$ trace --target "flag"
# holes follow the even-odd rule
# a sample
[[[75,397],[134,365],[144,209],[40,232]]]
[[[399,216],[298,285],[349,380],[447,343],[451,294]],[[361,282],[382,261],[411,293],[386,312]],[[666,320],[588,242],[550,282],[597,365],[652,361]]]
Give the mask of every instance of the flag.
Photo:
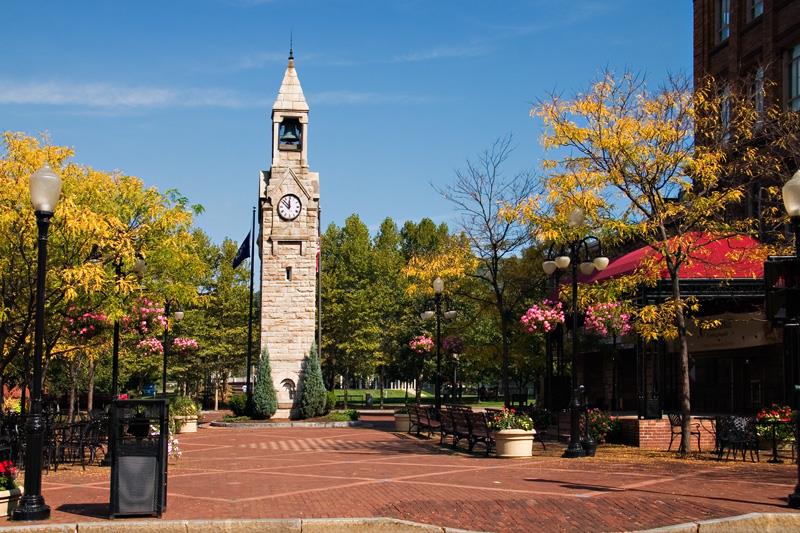
[[[240,246],[234,259],[232,263],[232,268],[236,268],[246,259],[250,257],[250,239],[251,235],[249,232],[248,234]]]

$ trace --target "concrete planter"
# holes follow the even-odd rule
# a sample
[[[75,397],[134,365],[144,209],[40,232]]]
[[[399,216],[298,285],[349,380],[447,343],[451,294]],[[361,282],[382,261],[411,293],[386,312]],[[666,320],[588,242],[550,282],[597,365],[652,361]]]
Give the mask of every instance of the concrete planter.
[[[409,414],[394,413],[395,427],[395,432],[408,432],[410,428],[410,418]]]
[[[197,432],[197,426],[198,416],[174,416],[175,420],[179,422],[178,426],[177,433],[192,433]]]
[[[530,429],[530,431],[519,429],[508,429],[494,432],[496,451],[497,457],[530,457],[532,453],[533,440],[535,431]]]
[[[20,486],[11,490],[0,491],[0,516],[10,516],[17,507],[20,499],[24,491],[24,487]]]

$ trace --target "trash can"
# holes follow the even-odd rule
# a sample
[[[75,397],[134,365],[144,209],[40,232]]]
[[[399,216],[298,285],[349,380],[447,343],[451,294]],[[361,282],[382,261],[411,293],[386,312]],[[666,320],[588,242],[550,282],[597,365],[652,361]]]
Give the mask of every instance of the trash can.
[[[366,393],[365,398],[365,407],[370,410],[373,406],[373,397],[371,393]]]
[[[154,516],[161,517],[166,501],[166,478],[168,423],[168,408],[166,399],[128,400],[117,400],[113,402],[110,415],[109,444],[111,457],[110,518],[129,516]]]

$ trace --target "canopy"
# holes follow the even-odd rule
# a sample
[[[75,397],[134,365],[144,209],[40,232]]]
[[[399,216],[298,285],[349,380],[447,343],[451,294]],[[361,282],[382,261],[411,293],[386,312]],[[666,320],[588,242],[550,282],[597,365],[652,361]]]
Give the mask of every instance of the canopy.
[[[763,279],[763,262],[765,258],[758,251],[761,246],[759,242],[751,237],[742,235],[727,237],[717,237],[709,233],[693,232],[686,236],[692,243],[692,252],[689,258],[679,269],[679,279],[733,279],[740,278]],[[606,270],[596,271],[590,276],[579,275],[579,281],[586,283],[592,283],[614,278],[633,273],[646,258],[653,258],[660,269],[659,275],[661,279],[668,279],[669,275],[660,253],[649,246],[644,246],[610,261]],[[669,246],[678,245],[678,236],[667,241]]]

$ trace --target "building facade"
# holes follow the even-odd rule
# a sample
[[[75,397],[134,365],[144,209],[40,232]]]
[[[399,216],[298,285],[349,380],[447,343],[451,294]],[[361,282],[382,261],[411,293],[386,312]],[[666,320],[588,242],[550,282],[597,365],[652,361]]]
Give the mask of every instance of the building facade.
[[[789,109],[800,110],[800,2],[793,0],[694,0],[694,80],[700,80],[709,74],[720,80],[751,80],[756,98],[776,99]]]
[[[319,246],[319,174],[308,169],[308,106],[294,66],[292,53],[272,110],[272,164],[270,170],[260,172],[260,195],[261,304],[260,308],[261,348],[269,351],[273,381],[278,395],[278,411],[275,418],[287,418],[293,415],[301,383],[302,362],[312,348],[316,332],[316,314],[317,254]]]

